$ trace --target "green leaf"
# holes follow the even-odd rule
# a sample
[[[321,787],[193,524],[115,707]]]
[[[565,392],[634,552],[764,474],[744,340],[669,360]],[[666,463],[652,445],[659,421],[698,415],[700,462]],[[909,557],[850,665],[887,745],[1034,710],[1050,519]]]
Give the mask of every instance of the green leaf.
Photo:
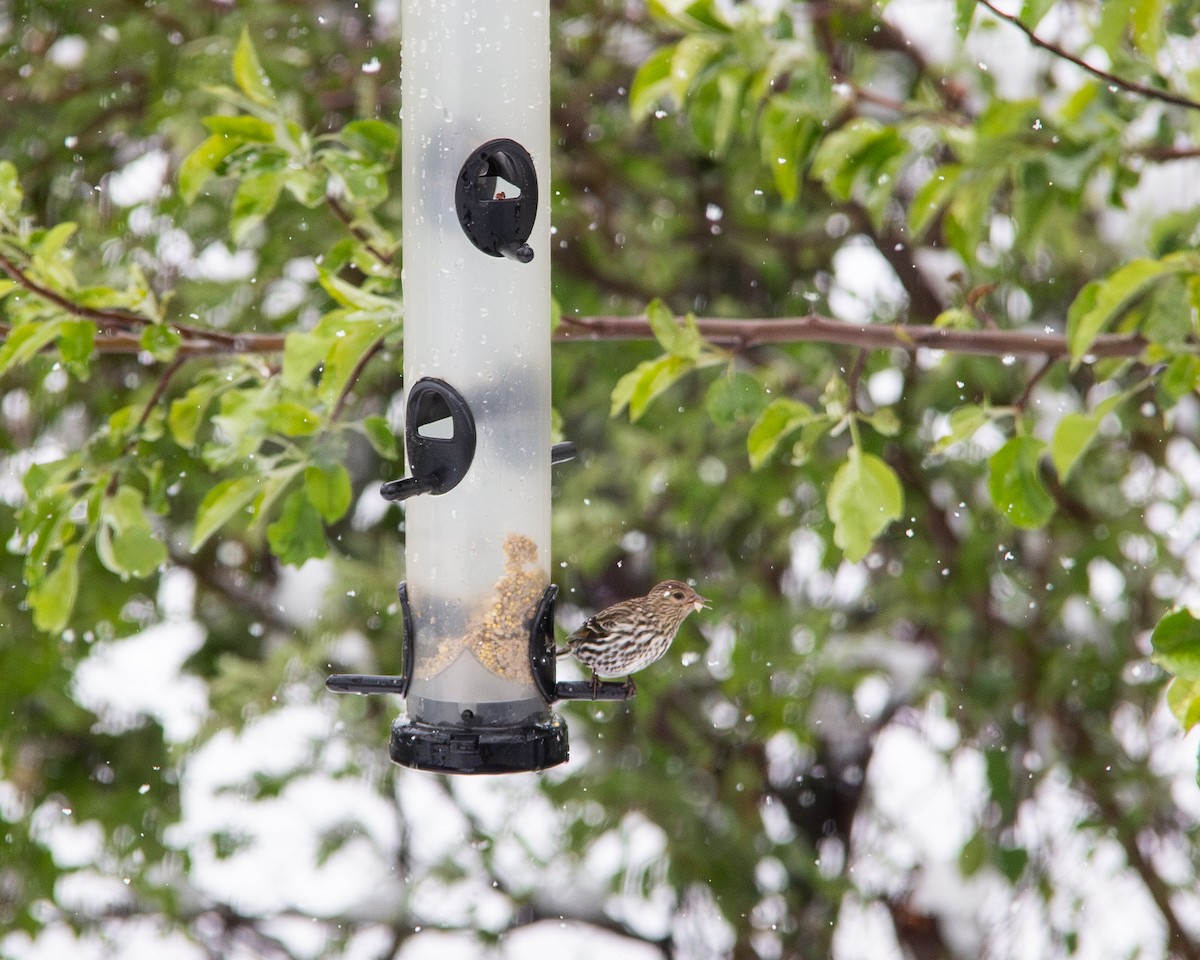
[[[1095,414],[1071,412],[1063,416],[1056,427],[1050,446],[1051,460],[1062,482],[1066,483],[1074,466],[1095,437],[1103,418]]]
[[[289,390],[299,390],[312,383],[313,370],[323,362],[330,348],[332,337],[308,332],[291,332],[285,336],[281,379],[283,386]]]
[[[56,338],[66,321],[60,317],[52,320],[27,322],[16,327],[10,331],[0,348],[0,375],[12,367],[21,365],[36,355]]]
[[[1167,406],[1171,406],[1187,395],[1195,391],[1200,384],[1200,357],[1189,354],[1180,354],[1170,360],[1159,379],[1158,386],[1161,392],[1168,400]]]
[[[231,209],[230,232],[234,243],[241,244],[249,233],[274,209],[281,191],[283,178],[283,171],[269,170],[256,174],[247,176],[240,181],[234,195]]]
[[[157,360],[163,362],[168,362],[174,358],[182,341],[181,335],[173,328],[158,324],[152,324],[143,328],[139,341],[139,346]]]
[[[1200,677],[1194,678],[1175,677],[1166,690],[1166,702],[1183,729],[1187,731],[1200,723]]]
[[[962,848],[959,855],[959,869],[964,877],[974,877],[986,863],[988,848],[982,831],[977,831]]]
[[[682,325],[676,321],[674,314],[661,300],[655,299],[647,306],[646,314],[650,327],[661,346],[670,354],[690,360],[698,359],[705,345],[692,314],[686,316]]]
[[[60,326],[57,346],[62,359],[80,379],[86,379],[88,364],[93,355],[96,330],[95,322],[88,320],[64,320]]]
[[[650,363],[642,372],[635,385],[629,400],[629,408],[630,420],[636,422],[643,414],[653,400],[681,378],[696,367],[696,362],[690,358],[673,355],[666,355]]]
[[[895,436],[900,432],[901,424],[899,417],[892,408],[884,408],[877,411],[865,419],[875,431],[884,436],[890,437]]]
[[[332,190],[336,194],[345,196],[370,208],[382,203],[388,195],[387,169],[379,163],[364,160],[353,154],[330,150],[320,153],[320,158],[325,167],[333,174],[341,188]]]
[[[343,517],[350,506],[352,497],[352,489],[349,474],[342,464],[334,464],[327,466],[311,465],[304,470],[304,489],[309,502],[314,506],[327,523],[334,523]]]
[[[800,427],[798,439],[794,442],[791,452],[791,462],[793,466],[801,466],[811,458],[821,440],[837,422],[833,418],[826,416],[818,416]]]
[[[382,163],[390,163],[399,149],[400,137],[398,129],[394,126],[375,119],[354,120],[342,127],[339,136],[346,145],[367,159]]]
[[[265,408],[262,412],[262,418],[268,430],[289,437],[310,436],[320,429],[321,419],[308,408],[294,401],[280,401]]]
[[[238,87],[250,100],[260,105],[269,107],[274,105],[275,99],[270,89],[270,82],[261,65],[250,37],[248,29],[244,27],[235,50],[232,63],[233,76]]]
[[[1036,28],[1054,4],[1054,0],[1024,0],[1020,13],[1019,18],[1023,23],[1031,28]]]
[[[1138,259],[1130,262],[1102,280],[1089,283],[1079,293],[1068,311],[1067,336],[1071,352],[1072,366],[1077,366],[1098,335],[1107,327],[1157,280],[1174,268],[1167,260]]]
[[[318,276],[321,286],[334,301],[344,307],[369,312],[378,312],[397,316],[400,308],[394,299],[374,294],[362,288],[349,283],[327,270],[319,269]]]
[[[256,474],[225,480],[213,487],[203,499],[197,511],[195,524],[189,548],[194,554],[216,531],[249,505],[259,491],[261,478]]]
[[[1055,503],[1041,480],[1039,461],[1045,447],[1044,442],[1034,437],[1013,437],[989,459],[988,487],[994,506],[1018,527],[1031,529],[1043,526],[1054,513]]]
[[[38,630],[53,634],[60,633],[66,626],[75,605],[79,584],[79,569],[80,545],[73,544],[64,548],[55,569],[38,584],[29,590],[27,598],[33,613],[34,625]]]
[[[328,546],[321,517],[317,510],[309,501],[303,490],[295,490],[286,498],[281,516],[267,528],[268,543],[272,551],[281,562],[294,566],[299,566],[309,559],[325,557]]]
[[[263,411],[273,400],[273,391],[259,387],[247,386],[240,389],[228,390],[222,394],[217,413],[211,417],[213,428],[211,440],[202,448],[201,455],[206,464],[214,470],[233,465],[241,465],[257,456],[258,449],[266,435],[266,425],[263,418]]]
[[[325,359],[319,390],[320,397],[326,404],[331,406],[336,403],[350,383],[350,379],[358,370],[365,354],[389,332],[389,326],[374,320],[355,320],[339,325],[339,335],[334,338]]]
[[[955,15],[954,19],[955,27],[960,36],[966,36],[969,31],[977,5],[975,0],[955,0]]]
[[[217,381],[203,381],[191,388],[181,397],[172,402],[167,419],[168,427],[177,444],[185,449],[189,449],[194,446],[197,432],[214,395],[221,386]]]
[[[728,69],[721,72],[716,79],[718,99],[712,127],[712,149],[715,156],[724,157],[731,141],[739,119],[742,114],[746,91],[750,77],[749,71],[742,69]]]
[[[1026,848],[1017,846],[1009,846],[1001,845],[996,851],[997,865],[1000,871],[1011,884],[1016,884],[1024,873],[1029,861],[1029,854]]]
[[[1141,0],[1106,0],[1099,8],[1100,15],[1099,21],[1093,32],[1093,42],[1107,53],[1111,60],[1122,45],[1126,30],[1133,16],[1134,10]]]
[[[896,129],[869,119],[856,119],[825,137],[815,154],[812,163],[812,175],[824,183],[831,196],[842,201],[850,200],[855,183],[865,183],[875,179],[883,166],[891,159],[903,153],[905,146]]]
[[[787,204],[793,202],[798,198],[801,172],[819,139],[822,131],[821,123],[808,106],[790,97],[772,97],[764,108],[759,131],[761,162],[771,171],[776,189]]]
[[[869,551],[874,540],[889,524],[900,517],[903,507],[903,491],[896,473],[880,458],[852,446],[847,460],[839,467],[829,486],[826,499],[827,510],[834,524],[834,541],[844,552],[848,560],[856,562],[864,558]]]
[[[185,157],[180,166],[178,177],[180,193],[186,203],[191,204],[196,199],[205,183],[213,174],[229,154],[240,146],[241,142],[235,139],[214,133],[203,141]]]
[[[669,91],[677,104],[683,104],[690,89],[703,69],[721,49],[721,42],[704,34],[689,34],[680,40],[671,56]]]
[[[994,746],[983,749],[985,774],[992,800],[998,808],[1003,822],[1011,822],[1017,807],[1017,801],[1012,768],[1010,762],[1010,752]]]
[[[618,381],[611,394],[610,417],[614,417],[629,404],[635,389],[642,375],[655,361],[647,360],[641,362],[632,370],[623,375]]]
[[[21,187],[17,170],[14,164],[7,160],[2,160],[0,164],[0,218],[12,218],[19,213],[23,200],[23,191]]]
[[[922,237],[953,195],[965,170],[961,165],[947,164],[937,168],[930,177],[914,194],[909,210],[909,222],[910,232],[916,237]]]
[[[661,99],[670,93],[672,87],[671,66],[674,50],[670,47],[664,47],[655,51],[636,72],[630,87],[629,99],[632,118],[636,122],[651,114]]]
[[[221,115],[214,115],[203,118],[202,122],[211,133],[242,143],[273,143],[276,138],[276,127],[271,123],[258,117],[246,115],[229,116]]]
[[[60,258],[76,232],[79,224],[66,222],[56,224],[48,229],[34,253],[34,264],[39,271],[48,273],[53,271],[54,262]]]
[[[768,405],[749,432],[747,442],[748,453],[752,469],[760,468],[774,452],[784,437],[805,424],[813,421],[815,414],[807,404],[787,398],[778,398]]]
[[[146,577],[156,572],[166,561],[168,556],[166,546],[155,537],[149,527],[135,527],[110,533],[109,528],[103,526],[98,533],[98,545],[107,541],[107,548],[101,555],[107,568],[125,577]]]
[[[1192,681],[1200,681],[1200,621],[1187,609],[1181,608],[1161,617],[1151,636],[1154,662],[1177,677]]]
[[[104,497],[100,506],[100,526],[97,532],[97,549],[102,563],[111,571],[125,577],[145,577],[155,572],[166,562],[168,555],[165,545],[154,536],[145,509],[142,492],[132,487],[122,484],[113,495]]]
[[[376,415],[364,418],[361,425],[364,434],[377,453],[385,459],[393,461],[399,459],[399,446],[395,435],[385,417]]]
[[[1166,0],[1137,0],[1132,9],[1131,27],[1135,44],[1151,62],[1155,60],[1164,40],[1165,32],[1164,26],[1167,15]]]
[[[730,375],[718,377],[711,385],[706,396],[706,405],[709,415],[714,422],[723,426],[731,426],[757,416],[763,409],[766,403],[766,397],[762,386],[756,378],[743,372],[737,372]]]

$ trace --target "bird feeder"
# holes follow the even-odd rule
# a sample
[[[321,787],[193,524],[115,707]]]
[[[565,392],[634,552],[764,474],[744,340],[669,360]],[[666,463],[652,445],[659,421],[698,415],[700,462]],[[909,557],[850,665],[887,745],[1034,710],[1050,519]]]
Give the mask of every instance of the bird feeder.
[[[326,682],[336,692],[399,694],[407,698],[407,713],[393,724],[389,754],[399,765],[451,773],[501,773],[543,769],[567,760],[567,726],[548,707],[559,698],[621,698],[625,685],[556,682],[553,631],[554,586],[550,582],[550,471],[552,459],[570,458],[570,444],[551,450],[550,378],[549,135],[549,16],[547,0],[403,0],[402,143],[405,444],[410,476],[383,485],[382,496],[405,502],[406,580],[399,588],[404,622],[402,676],[337,675]]]

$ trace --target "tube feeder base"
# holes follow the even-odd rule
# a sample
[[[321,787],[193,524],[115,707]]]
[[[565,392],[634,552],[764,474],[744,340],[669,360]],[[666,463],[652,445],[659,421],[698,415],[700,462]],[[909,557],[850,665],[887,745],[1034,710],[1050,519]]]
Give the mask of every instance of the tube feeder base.
[[[565,721],[550,713],[545,719],[529,724],[510,726],[463,728],[431,724],[402,716],[393,723],[390,742],[390,758],[399,765],[433,772],[467,774],[492,774],[537,771],[563,763],[568,759],[568,736]]]

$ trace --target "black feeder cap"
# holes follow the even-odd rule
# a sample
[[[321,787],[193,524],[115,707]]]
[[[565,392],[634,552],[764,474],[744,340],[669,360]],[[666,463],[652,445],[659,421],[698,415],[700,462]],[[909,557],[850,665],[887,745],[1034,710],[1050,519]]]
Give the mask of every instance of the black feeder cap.
[[[393,723],[390,741],[390,758],[401,766],[433,772],[461,774],[496,774],[537,771],[566,762],[568,755],[567,726],[557,715],[546,714],[545,719],[527,725],[491,727],[459,727],[426,723],[403,716]]]

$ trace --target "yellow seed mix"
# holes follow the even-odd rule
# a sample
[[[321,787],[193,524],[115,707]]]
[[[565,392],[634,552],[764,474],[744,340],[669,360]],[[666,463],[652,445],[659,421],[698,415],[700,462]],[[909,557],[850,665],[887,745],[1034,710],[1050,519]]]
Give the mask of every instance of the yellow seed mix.
[[[449,666],[465,648],[470,648],[479,662],[491,672],[511,682],[529,683],[532,679],[528,650],[530,624],[549,581],[537,567],[538,549],[536,543],[526,536],[509,532],[504,541],[504,573],[493,590],[493,601],[483,615],[473,618],[465,636],[444,639],[433,657],[422,658],[413,677],[423,680],[431,678]]]
[[[506,536],[503,548],[505,558],[504,573],[494,589],[494,600],[490,608],[469,632],[469,644],[477,659],[490,671],[511,682],[526,683],[532,679],[528,650],[530,624],[549,581],[536,566],[538,551],[536,543],[526,536],[511,533]]]
[[[414,670],[413,677],[420,680],[427,680],[435,676],[451,664],[466,647],[467,643],[467,637],[461,636],[444,639],[436,653],[431,657],[422,658],[418,662],[418,669]]]

